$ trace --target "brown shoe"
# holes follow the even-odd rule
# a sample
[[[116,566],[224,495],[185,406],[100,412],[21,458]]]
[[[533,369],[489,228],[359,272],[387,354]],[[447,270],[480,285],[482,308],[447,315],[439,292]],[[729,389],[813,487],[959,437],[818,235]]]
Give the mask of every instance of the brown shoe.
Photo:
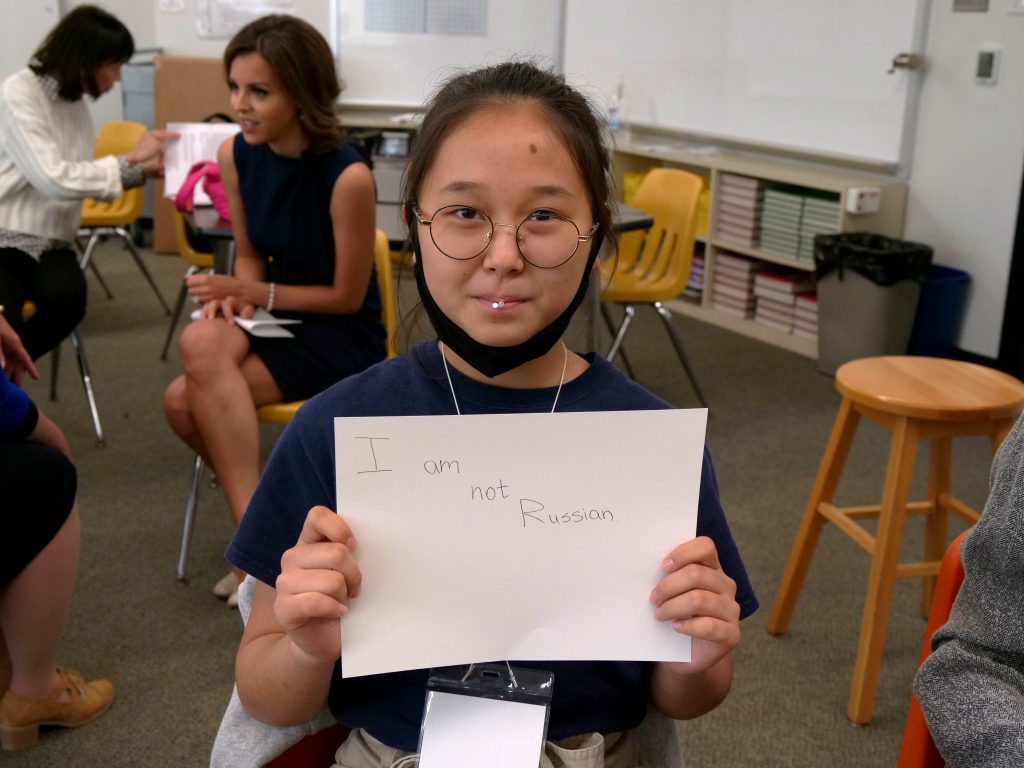
[[[86,683],[77,671],[67,668],[58,668],[59,683],[49,694],[40,699],[30,700],[8,690],[0,703],[0,747],[6,751],[15,751],[31,747],[37,743],[39,726],[76,727],[90,722],[101,714],[109,707],[113,697],[113,687],[109,680],[98,680]]]

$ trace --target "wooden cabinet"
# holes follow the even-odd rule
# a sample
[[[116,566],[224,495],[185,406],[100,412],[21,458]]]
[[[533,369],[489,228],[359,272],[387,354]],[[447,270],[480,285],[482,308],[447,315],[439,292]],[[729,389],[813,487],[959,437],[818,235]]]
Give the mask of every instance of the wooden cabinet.
[[[813,272],[813,260],[783,253],[784,249],[739,243],[725,231],[729,228],[722,216],[723,181],[731,174],[762,181],[767,188],[784,190],[797,196],[834,201],[834,232],[868,231],[895,237],[902,236],[907,191],[905,182],[897,178],[813,164],[797,159],[777,159],[753,154],[682,144],[663,137],[634,136],[627,138],[616,136],[613,156],[615,181],[618,189],[623,190],[625,174],[660,166],[680,168],[703,176],[711,190],[707,236],[699,238],[698,247],[703,248],[705,261],[704,290],[699,304],[678,300],[670,303],[672,310],[787,349],[812,358],[818,357],[815,341],[782,332],[754,321],[723,313],[712,306],[710,287],[714,278],[716,255],[726,252],[752,258],[761,263]],[[854,189],[875,188],[880,192],[878,212],[854,214],[847,212],[847,202]]]

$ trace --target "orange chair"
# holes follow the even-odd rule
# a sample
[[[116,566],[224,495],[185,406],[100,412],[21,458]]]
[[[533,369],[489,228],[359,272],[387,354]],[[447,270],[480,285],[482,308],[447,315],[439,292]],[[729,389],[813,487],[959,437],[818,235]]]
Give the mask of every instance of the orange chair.
[[[168,315],[172,312],[163,297],[152,275],[141,258],[126,227],[134,223],[142,215],[145,199],[144,186],[126,190],[113,202],[105,202],[87,198],[83,204],[82,217],[78,238],[88,237],[88,243],[82,250],[80,265],[83,270],[91,266],[95,269],[92,260],[97,244],[107,237],[118,236],[122,240]],[[97,135],[94,152],[96,158],[123,154],[131,150],[146,132],[146,127],[140,123],[125,121],[115,121],[104,125]],[[108,295],[110,291],[96,272]]]
[[[339,723],[306,737],[266,764],[265,768],[304,768],[308,766],[327,765],[333,764],[335,755],[339,747],[347,737],[350,729]]]
[[[624,310],[623,320],[616,331],[605,303],[601,304],[601,312],[614,340],[606,358],[611,362],[621,348],[624,337],[635,315],[635,305],[648,304],[655,309],[668,332],[678,357],[701,404],[706,407],[706,400],[695,377],[680,336],[672,323],[672,315],[663,302],[675,299],[682,293],[688,280],[693,256],[699,199],[705,183],[700,176],[682,170],[667,168],[654,168],[645,177],[630,203],[654,217],[654,224],[643,237],[626,234],[620,241],[617,257],[606,262],[602,275],[605,285],[602,297],[603,302],[621,304]],[[623,359],[631,376],[632,372],[624,354]]]
[[[388,238],[383,230],[377,228],[374,249],[375,267],[382,307],[382,322],[386,331],[387,358],[397,356],[395,336],[397,323],[395,288]],[[186,579],[188,557],[199,490],[205,468],[204,460],[198,454],[195,458],[186,506],[183,532],[176,574],[178,582]],[[287,425],[305,401],[296,401],[269,404],[256,409],[259,422]]]
[[[947,622],[956,596],[964,579],[965,573],[961,558],[961,542],[968,531],[964,531],[950,544],[942,561],[935,588],[919,661],[919,667],[931,653],[931,639],[936,630]],[[912,694],[900,752],[896,768],[944,768],[944,761],[935,745],[916,696]]]

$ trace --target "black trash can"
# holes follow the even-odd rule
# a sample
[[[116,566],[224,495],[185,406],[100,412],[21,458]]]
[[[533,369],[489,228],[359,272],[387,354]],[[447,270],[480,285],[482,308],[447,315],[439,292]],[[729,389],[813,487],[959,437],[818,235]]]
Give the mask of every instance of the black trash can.
[[[949,357],[952,353],[961,324],[970,280],[969,274],[961,270],[932,263],[926,274],[922,287],[909,345],[909,354],[938,357]]]
[[[854,232],[815,236],[814,240],[819,306],[818,369],[832,375],[844,362],[863,357],[906,354],[919,298],[921,285],[932,259],[932,250],[929,246],[872,233]]]

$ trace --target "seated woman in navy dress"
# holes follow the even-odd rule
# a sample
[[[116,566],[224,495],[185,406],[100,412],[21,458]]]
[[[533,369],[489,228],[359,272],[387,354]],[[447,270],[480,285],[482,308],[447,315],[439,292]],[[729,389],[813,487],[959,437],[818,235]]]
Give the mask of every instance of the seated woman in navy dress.
[[[230,41],[223,56],[233,107],[243,130],[220,147],[218,160],[231,211],[236,253],[234,275],[195,275],[188,279],[189,294],[202,305],[201,319],[187,327],[179,342],[184,372],[165,391],[165,414],[174,431],[215,469],[237,524],[259,480],[260,454],[256,408],[269,403],[307,398],[386,357],[379,293],[374,275],[375,193],[371,172],[359,153],[345,142],[333,107],[340,92],[329,45],[311,25],[291,16],[266,16],[247,25]],[[235,316],[250,317],[259,306],[302,323],[288,326],[295,338],[263,338],[250,335],[232,322]],[[232,571],[213,590],[233,604],[238,575]]]

